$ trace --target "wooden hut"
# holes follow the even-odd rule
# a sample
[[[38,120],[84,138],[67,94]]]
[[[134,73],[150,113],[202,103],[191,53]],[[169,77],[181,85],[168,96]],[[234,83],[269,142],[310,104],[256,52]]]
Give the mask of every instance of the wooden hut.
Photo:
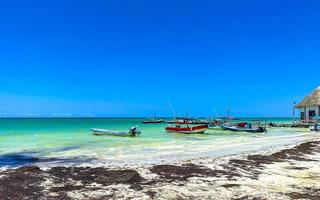
[[[319,116],[320,116],[320,86],[313,91],[307,96],[298,104],[294,107],[297,108],[300,110],[300,120],[303,121],[311,121],[314,117]]]

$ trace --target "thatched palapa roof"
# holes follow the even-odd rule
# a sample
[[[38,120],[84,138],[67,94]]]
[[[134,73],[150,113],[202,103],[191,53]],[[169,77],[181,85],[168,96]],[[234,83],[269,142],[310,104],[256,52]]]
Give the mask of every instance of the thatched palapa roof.
[[[298,104],[297,103],[296,108],[308,107],[315,106],[320,106],[320,86],[313,91],[307,96]]]

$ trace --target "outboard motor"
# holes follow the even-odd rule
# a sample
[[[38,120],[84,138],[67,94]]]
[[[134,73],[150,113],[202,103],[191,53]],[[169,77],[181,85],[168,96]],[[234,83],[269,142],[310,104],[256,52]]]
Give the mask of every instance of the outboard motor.
[[[272,122],[271,121],[268,125],[271,127],[275,127],[275,124]]]
[[[259,126],[261,127],[258,127],[259,132],[267,132],[267,129],[266,128]]]
[[[131,136],[134,136],[132,137],[139,135],[140,133],[141,132],[137,131],[137,127],[131,127],[130,130]]]

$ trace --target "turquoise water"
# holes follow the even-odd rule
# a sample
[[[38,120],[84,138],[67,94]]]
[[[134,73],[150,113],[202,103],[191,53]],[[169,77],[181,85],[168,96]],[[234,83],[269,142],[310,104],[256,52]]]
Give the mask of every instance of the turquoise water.
[[[40,165],[69,165],[108,166],[131,165],[162,162],[185,159],[196,158],[204,156],[210,156],[214,157],[247,151],[262,149],[300,142],[317,136],[313,135],[306,129],[272,128],[268,130],[268,133],[264,134],[235,133],[218,130],[211,130],[203,135],[189,135],[170,133],[166,133],[164,129],[167,124],[141,124],[141,119],[0,119],[0,167],[12,167],[36,163]],[[127,137],[105,136],[92,136],[90,128],[102,128],[112,130],[128,130],[128,127],[138,125],[139,129],[143,134],[135,138]],[[279,122],[290,122],[291,119],[268,119],[268,121]]]

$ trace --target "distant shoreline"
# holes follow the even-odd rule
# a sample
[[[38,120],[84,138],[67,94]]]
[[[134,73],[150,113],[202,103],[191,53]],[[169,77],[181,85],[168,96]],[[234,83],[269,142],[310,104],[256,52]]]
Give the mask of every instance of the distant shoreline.
[[[0,117],[0,119],[142,119],[151,118],[147,116],[145,117]],[[238,119],[283,119],[292,120],[292,117],[235,117]],[[171,119],[176,117],[160,117],[160,116],[156,118]],[[216,117],[212,116],[213,117],[208,116],[210,117],[195,117],[198,118],[218,118],[220,117]]]

